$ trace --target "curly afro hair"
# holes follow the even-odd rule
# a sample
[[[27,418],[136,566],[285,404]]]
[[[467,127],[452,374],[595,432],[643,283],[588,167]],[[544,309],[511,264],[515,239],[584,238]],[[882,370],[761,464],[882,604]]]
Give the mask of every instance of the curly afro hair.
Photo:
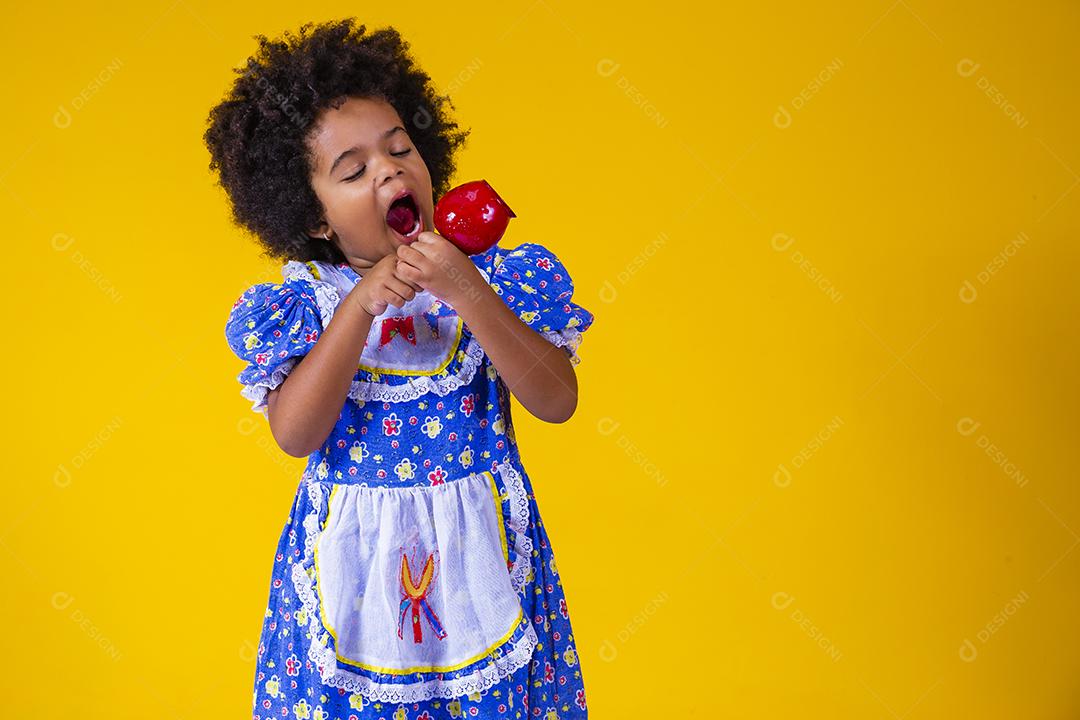
[[[455,107],[449,97],[438,95],[428,74],[419,68],[409,53],[409,45],[393,27],[368,33],[351,18],[319,25],[304,24],[295,36],[286,31],[283,39],[271,41],[262,35],[255,35],[260,50],[234,71],[239,74],[227,96],[209,112],[204,140],[211,155],[210,168],[229,197],[235,222],[255,234],[265,250],[264,256],[281,260],[344,262],[345,258],[333,244],[311,238],[306,230],[317,225],[325,212],[311,185],[312,149],[307,139],[321,110],[338,107],[348,97],[382,98],[396,110],[429,171],[436,199],[447,191],[455,168],[454,153],[470,134],[451,120],[444,106]]]

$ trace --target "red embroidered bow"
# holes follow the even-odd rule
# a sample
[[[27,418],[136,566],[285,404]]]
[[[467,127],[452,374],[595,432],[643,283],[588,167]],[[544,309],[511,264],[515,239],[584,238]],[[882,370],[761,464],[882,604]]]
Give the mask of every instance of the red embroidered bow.
[[[383,319],[381,325],[381,335],[379,348],[391,341],[394,337],[399,335],[403,337],[412,344],[416,345],[416,338],[412,316],[405,317],[393,317]]]

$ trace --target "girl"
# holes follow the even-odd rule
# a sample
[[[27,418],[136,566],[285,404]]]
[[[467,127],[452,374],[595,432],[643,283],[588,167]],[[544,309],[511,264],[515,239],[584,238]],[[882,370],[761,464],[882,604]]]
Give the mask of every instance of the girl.
[[[587,712],[581,667],[554,555],[515,442],[508,389],[534,415],[550,422],[565,422],[577,407],[576,349],[594,317],[573,300],[573,281],[556,255],[536,242],[469,256],[433,231],[433,199],[448,190],[454,152],[467,138],[447,116],[444,101],[408,54],[408,45],[392,27],[371,33],[345,19],[270,42],[264,36],[228,96],[211,111],[205,139],[237,223],[254,232],[271,257],[285,260],[282,281],[258,283],[243,291],[227,316],[225,339],[246,365],[238,377],[244,397],[267,418],[274,438],[287,454],[308,458],[273,564],[271,591],[258,649],[253,712],[254,718],[391,718],[398,720],[457,718],[586,718]]]

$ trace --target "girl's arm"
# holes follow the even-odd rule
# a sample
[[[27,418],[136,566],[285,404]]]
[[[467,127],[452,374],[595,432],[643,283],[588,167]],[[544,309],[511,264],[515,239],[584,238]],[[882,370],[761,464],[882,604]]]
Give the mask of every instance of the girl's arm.
[[[476,280],[454,307],[476,337],[508,387],[527,410],[539,419],[553,423],[566,422],[575,412],[578,396],[576,373],[567,354],[524,323],[477,273]]]
[[[329,435],[338,419],[356,370],[374,318],[354,296],[359,288],[359,283],[340,303],[332,318],[312,348],[296,365],[281,384],[267,394],[267,415],[273,437],[284,452],[295,457],[305,457],[316,451]]]
[[[502,299],[486,281],[473,261],[447,239],[433,232],[421,232],[414,243],[397,247],[399,277],[418,284],[449,303],[467,324],[510,390],[530,413],[542,420],[554,423],[566,422],[575,412],[578,396],[576,373],[566,352],[529,327]]]

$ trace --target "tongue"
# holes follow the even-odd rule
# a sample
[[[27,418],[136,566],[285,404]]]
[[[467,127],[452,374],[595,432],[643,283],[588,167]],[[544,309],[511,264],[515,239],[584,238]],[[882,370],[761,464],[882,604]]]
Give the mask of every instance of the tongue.
[[[392,206],[387,215],[387,223],[395,230],[404,236],[415,227],[416,221],[416,217],[411,203],[406,201]]]

